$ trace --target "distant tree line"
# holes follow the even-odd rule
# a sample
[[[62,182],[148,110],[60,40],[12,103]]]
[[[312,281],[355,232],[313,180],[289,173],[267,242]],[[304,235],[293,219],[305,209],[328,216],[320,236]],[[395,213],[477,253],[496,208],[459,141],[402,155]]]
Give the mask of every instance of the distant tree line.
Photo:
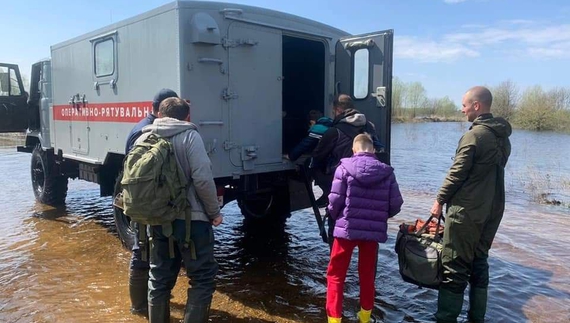
[[[392,86],[392,117],[395,122],[404,122],[417,120],[450,121],[458,121],[462,120],[462,114],[458,106],[447,96],[440,98],[428,98],[424,86],[419,82],[412,82],[406,83],[395,77]]]
[[[559,87],[546,91],[540,86],[527,87],[522,93],[514,82],[507,80],[496,86],[489,87],[493,95],[492,113],[496,116],[502,116],[518,128],[540,131],[561,131],[570,132],[570,88]],[[392,96],[392,117],[395,122],[404,122],[417,120],[450,121],[457,121],[464,120],[459,108],[449,97],[437,98],[427,98],[425,87],[419,82],[404,82],[394,77]]]

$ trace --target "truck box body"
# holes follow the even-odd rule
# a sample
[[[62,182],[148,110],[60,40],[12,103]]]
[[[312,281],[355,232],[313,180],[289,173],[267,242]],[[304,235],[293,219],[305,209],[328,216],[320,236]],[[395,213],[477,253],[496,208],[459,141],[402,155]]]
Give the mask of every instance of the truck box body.
[[[384,148],[378,157],[388,164],[390,159],[390,131],[393,30],[354,36],[330,26],[281,12],[235,4],[193,1],[176,1],[153,10],[52,46],[51,57],[32,65],[30,95],[24,92],[18,67],[12,64],[0,64],[0,132],[27,130],[26,144],[18,150],[32,153],[32,182],[36,198],[43,203],[56,204],[65,203],[68,178],[79,178],[100,184],[102,195],[116,195],[125,153],[126,138],[133,126],[152,111],[152,98],[161,88],[169,88],[191,101],[190,118],[198,127],[212,164],[215,179],[224,204],[236,199],[244,215],[258,218],[308,207],[307,190],[295,164],[283,157],[307,135],[309,111],[316,110],[331,117],[333,98],[339,94],[350,94],[357,109],[373,123]],[[129,219],[116,209],[115,218],[121,238],[128,241]]]

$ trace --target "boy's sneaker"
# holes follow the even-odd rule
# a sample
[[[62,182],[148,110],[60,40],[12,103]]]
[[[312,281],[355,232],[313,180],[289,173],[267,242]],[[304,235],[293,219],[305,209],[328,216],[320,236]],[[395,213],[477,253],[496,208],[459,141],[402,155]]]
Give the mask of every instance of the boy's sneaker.
[[[322,208],[327,206],[328,204],[328,197],[325,195],[322,196],[316,200],[317,207]]]

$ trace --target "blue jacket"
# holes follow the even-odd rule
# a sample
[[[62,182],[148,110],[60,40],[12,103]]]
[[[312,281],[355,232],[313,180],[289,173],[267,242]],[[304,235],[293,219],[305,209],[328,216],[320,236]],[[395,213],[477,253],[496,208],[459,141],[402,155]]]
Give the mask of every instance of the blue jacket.
[[[133,147],[136,141],[142,134],[142,130],[145,126],[153,124],[153,123],[156,118],[157,117],[150,113],[146,117],[137,123],[133,128],[129,134],[127,138],[125,150],[125,154],[129,154],[128,153]]]
[[[309,130],[308,136],[306,137],[289,152],[289,160],[293,161],[297,160],[300,156],[307,153],[311,153],[317,146],[320,140],[324,134],[329,128],[333,123],[333,119],[326,117],[320,117],[316,122]]]

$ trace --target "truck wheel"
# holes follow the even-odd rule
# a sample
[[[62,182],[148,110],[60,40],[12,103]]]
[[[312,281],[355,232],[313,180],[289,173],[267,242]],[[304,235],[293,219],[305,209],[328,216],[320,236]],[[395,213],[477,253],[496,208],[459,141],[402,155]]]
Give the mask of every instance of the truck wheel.
[[[124,214],[122,209],[117,207],[113,205],[113,211],[115,224],[117,231],[119,237],[122,243],[127,249],[131,250],[134,244],[134,238],[135,232],[131,225],[131,221],[129,217]],[[122,188],[121,181],[123,174],[122,170],[118,175],[115,184],[113,198],[122,192]]]
[[[32,153],[31,164],[31,177],[34,194],[37,200],[41,203],[53,206],[60,206],[64,204],[66,199],[67,191],[68,178],[54,173],[52,166],[54,162],[53,157],[50,157],[39,145],[34,148]]]
[[[279,189],[273,192],[243,197],[237,199],[239,208],[244,216],[250,220],[267,220],[272,219],[280,221],[285,221],[290,215],[290,205],[288,188],[286,187],[283,189]]]

